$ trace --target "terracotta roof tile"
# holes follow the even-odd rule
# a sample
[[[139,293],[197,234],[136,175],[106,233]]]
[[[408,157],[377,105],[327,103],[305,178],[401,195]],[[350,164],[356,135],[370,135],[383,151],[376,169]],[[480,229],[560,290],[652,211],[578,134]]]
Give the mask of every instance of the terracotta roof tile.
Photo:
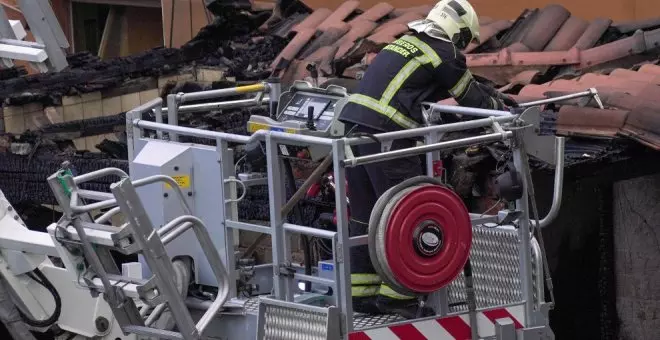
[[[409,12],[394,18],[385,22],[378,27],[374,32],[377,33],[388,28],[393,25],[403,25],[407,28],[407,23],[423,18],[423,15],[416,12]]]
[[[283,67],[287,67],[286,63],[287,64],[293,60],[296,56],[307,44],[311,40],[315,33],[315,29],[303,29],[295,35],[291,41],[282,51],[276,58],[271,65],[272,69],[277,69]],[[279,65],[284,62],[285,65]]]
[[[660,75],[652,74],[653,73],[637,72],[632,70],[619,68],[612,71],[609,75],[612,77],[620,77],[618,78],[628,79],[636,81],[641,81],[658,85],[660,82]]]
[[[482,25],[480,29],[480,39],[482,44],[490,39],[494,37],[501,32],[512,26],[512,22],[507,20],[498,20],[485,24],[481,23]],[[479,44],[472,43],[465,49],[464,53],[468,53],[472,51],[481,45]]]
[[[592,48],[603,35],[610,26],[612,22],[610,19],[598,18],[590,22],[590,23],[585,30],[582,35],[577,41],[573,47],[582,50]]]
[[[359,1],[345,1],[320,24],[319,23],[318,29],[322,31],[331,26],[340,22],[342,22],[354,12],[359,6]]]
[[[587,21],[571,15],[564,23],[547,45],[545,46],[544,51],[563,51],[571,49],[577,42],[583,34],[589,25]]]
[[[430,11],[433,7],[433,5],[421,5],[423,6],[418,6],[406,8],[395,9],[393,12],[393,16],[398,16],[402,15],[406,13],[413,12],[421,14],[421,15],[426,16]]]
[[[313,13],[308,16],[301,22],[292,28],[292,32],[298,32],[303,29],[309,29],[313,28],[315,29],[333,12],[326,8],[318,8]]]
[[[562,106],[559,110],[556,126],[557,133],[564,135],[595,136],[596,137],[615,137],[624,125],[629,111],[621,110],[605,110],[596,108],[592,108],[571,106]]]
[[[407,25],[400,23],[388,25],[381,30],[376,30],[375,33],[367,37],[367,39],[372,41],[376,43],[388,43],[395,40],[397,36],[398,36],[408,31]]]
[[[546,45],[555,35],[570,15],[570,12],[560,5],[552,4],[542,9],[537,17],[527,30],[521,41],[525,45],[529,47],[533,51],[542,51]]]
[[[305,59],[315,52],[315,51],[324,46],[329,46],[334,44],[342,38],[350,29],[350,25],[344,22],[336,22],[331,25],[327,27],[323,30],[322,34],[318,36],[313,40],[307,44],[307,45],[300,55],[300,59]]]
[[[336,55],[337,59],[342,57],[353,47],[355,42],[360,39],[365,37],[374,30],[378,26],[375,22],[366,20],[355,20],[350,23],[352,27],[337,43],[339,47]]]
[[[358,16],[354,20],[366,20],[375,22],[381,19],[389,14],[394,10],[393,6],[386,2],[382,2],[375,5]]]
[[[660,75],[660,66],[652,64],[643,64],[638,70],[638,72],[643,72],[649,74],[651,74]]]
[[[631,21],[621,22],[616,22],[613,26],[623,33],[629,33],[633,32],[637,30],[647,30],[656,28],[660,28],[660,18],[650,18],[648,19]]]

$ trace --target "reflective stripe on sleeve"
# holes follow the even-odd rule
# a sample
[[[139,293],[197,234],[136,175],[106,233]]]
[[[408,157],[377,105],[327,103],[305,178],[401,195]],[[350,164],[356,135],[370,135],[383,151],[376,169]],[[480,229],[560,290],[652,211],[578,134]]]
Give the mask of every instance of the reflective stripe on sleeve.
[[[419,124],[404,114],[398,111],[394,108],[388,105],[384,105],[375,99],[372,98],[365,95],[358,94],[354,94],[349,97],[348,101],[357,104],[364,106],[390,119],[400,126],[406,129],[410,129],[415,128],[419,126]]]
[[[379,275],[378,274],[370,273],[359,273],[355,274],[351,274],[351,284],[354,285],[378,285],[382,283],[382,281]]]
[[[413,299],[416,297],[401,294],[395,291],[387,285],[386,284],[382,284],[379,291],[379,295],[384,296],[388,298],[399,300],[408,300]]]

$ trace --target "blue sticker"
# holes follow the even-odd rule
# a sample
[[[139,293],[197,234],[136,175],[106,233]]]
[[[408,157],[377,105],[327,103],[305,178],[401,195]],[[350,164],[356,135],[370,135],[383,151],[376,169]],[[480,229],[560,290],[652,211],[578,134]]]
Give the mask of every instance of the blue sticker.
[[[272,131],[281,132],[285,132],[285,129],[284,128],[272,127],[269,129]]]
[[[323,263],[321,265],[321,270],[324,271],[333,271],[333,264]]]

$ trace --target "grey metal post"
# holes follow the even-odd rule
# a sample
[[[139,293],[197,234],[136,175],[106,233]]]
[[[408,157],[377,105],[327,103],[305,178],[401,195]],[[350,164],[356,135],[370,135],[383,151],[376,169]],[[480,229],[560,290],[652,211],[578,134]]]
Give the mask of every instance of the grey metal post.
[[[167,101],[168,125],[178,126],[178,107],[177,94],[169,94],[167,97]],[[178,134],[173,132],[169,132],[169,140],[176,142],[178,141]]]
[[[135,155],[134,152],[135,139],[139,139],[141,134],[141,130],[133,125],[133,120],[137,118],[137,113],[134,111],[129,111],[126,115],[126,137],[128,158],[129,168],[129,176],[135,172],[133,170],[134,166],[133,164]]]
[[[229,149],[227,141],[220,139],[216,139],[216,146],[222,173],[221,176],[223,183],[223,188],[224,192],[222,197],[226,197],[230,191],[230,184],[226,181],[235,170],[234,165],[234,158],[233,151]],[[232,228],[224,228],[226,253],[226,264],[229,277],[229,299],[235,298],[237,294],[236,281],[238,279],[238,275],[235,264],[234,243],[234,233]],[[238,216],[232,216],[231,202],[226,202],[224,208],[224,213],[225,221],[222,221],[224,226],[226,224],[226,220],[231,220],[238,221]]]
[[[527,188],[529,184],[525,176],[521,176],[521,180],[523,184],[523,194],[522,198],[516,201],[516,208],[522,211],[522,215],[518,220],[519,228],[520,248],[519,253],[520,277],[523,296],[525,300],[525,320],[530,323],[534,320],[533,316],[534,308],[533,289],[531,259],[531,242],[528,194]],[[520,145],[522,142],[522,130],[517,130],[514,135],[513,144],[513,159],[515,168],[522,172],[524,168],[530,166],[523,162]]]
[[[351,286],[351,271],[349,259],[350,257],[350,247],[348,222],[348,215],[345,168],[342,166],[342,162],[345,158],[345,149],[346,145],[344,139],[338,139],[333,141],[333,167],[335,187],[335,196],[337,223],[337,241],[336,248],[332,251],[337,253],[337,268],[335,269],[338,273],[337,290],[338,301],[340,301],[339,307],[341,311],[341,333],[344,337],[353,330],[353,316]]]
[[[449,313],[448,303],[447,289],[446,287],[428,295],[427,304],[434,309],[437,315],[445,316]],[[426,158],[427,164],[426,168],[427,176],[434,177],[433,161],[440,159],[440,151],[432,151],[427,153],[426,154]],[[439,141],[444,133],[430,132],[425,136],[425,144],[430,145],[439,142]]]
[[[281,84],[279,78],[269,78],[267,82],[269,90],[269,113],[271,118],[276,118],[277,110],[279,102],[279,98],[281,94]]]
[[[281,163],[278,154],[278,148],[276,140],[270,135],[266,135],[266,150],[267,168],[270,208],[270,223],[272,231],[272,241],[273,275],[274,275],[273,284],[274,295],[278,300],[286,299],[287,295],[287,279],[282,275],[281,268],[285,261],[286,256],[284,247],[284,243],[285,234],[283,226],[283,219],[281,212],[284,200],[283,194],[285,193],[284,179]]]
[[[9,39],[17,39],[17,38],[12,28],[3,6],[0,6],[0,38]]]
[[[157,106],[159,107],[154,108],[155,121],[158,123],[162,124],[163,123],[163,119],[162,114],[163,116],[163,110],[161,105]],[[163,139],[163,133],[161,130],[157,130],[156,133],[158,139],[161,140]]]

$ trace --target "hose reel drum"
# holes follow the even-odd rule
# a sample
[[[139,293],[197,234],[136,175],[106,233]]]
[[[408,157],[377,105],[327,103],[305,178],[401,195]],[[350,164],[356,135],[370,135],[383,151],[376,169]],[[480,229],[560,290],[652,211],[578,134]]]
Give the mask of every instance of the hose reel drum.
[[[405,181],[385,192],[376,203],[370,217],[368,240],[370,256],[373,266],[386,284],[399,293],[406,295],[418,295],[431,293],[448,285],[459,275],[468,259],[472,241],[472,228],[468,210],[459,196],[452,190],[433,178],[419,176]]]

